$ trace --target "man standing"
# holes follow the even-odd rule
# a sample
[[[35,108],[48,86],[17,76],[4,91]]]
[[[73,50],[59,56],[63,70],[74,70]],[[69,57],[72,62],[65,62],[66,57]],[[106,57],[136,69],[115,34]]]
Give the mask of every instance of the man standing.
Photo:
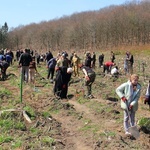
[[[47,62],[47,66],[48,70],[47,79],[51,78],[50,79],[50,82],[53,83],[53,79],[55,70],[55,67],[57,62],[56,58],[52,57],[54,58],[52,58]],[[50,76],[51,76],[51,77],[50,78]]]
[[[78,67],[80,62],[80,58],[78,57],[76,53],[74,53],[74,55],[72,59],[72,61],[73,67],[72,65],[73,68],[74,76],[78,76],[79,78],[79,72]]]
[[[99,54],[99,67],[101,68],[103,65],[104,60],[104,56],[103,52],[100,56]]]
[[[32,60],[32,58],[30,54],[28,53],[28,49],[25,49],[25,52],[21,54],[19,61],[19,65],[21,68],[22,79],[27,82],[28,82],[29,76],[29,67],[30,63]]]
[[[127,65],[129,70],[127,71],[131,74],[133,74],[133,66],[134,60],[133,55],[129,52],[127,52],[128,57],[127,58]]]

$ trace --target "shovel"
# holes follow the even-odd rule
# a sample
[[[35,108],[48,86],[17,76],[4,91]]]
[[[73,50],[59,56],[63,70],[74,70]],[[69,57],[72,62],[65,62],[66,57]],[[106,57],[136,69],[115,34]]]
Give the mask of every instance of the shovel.
[[[129,133],[131,133],[131,134],[135,139],[139,138],[140,134],[138,129],[136,125],[132,126],[130,114],[128,109],[128,105],[127,108],[127,112],[129,119],[130,127],[128,129]],[[127,104],[126,103],[126,105],[127,105]]]

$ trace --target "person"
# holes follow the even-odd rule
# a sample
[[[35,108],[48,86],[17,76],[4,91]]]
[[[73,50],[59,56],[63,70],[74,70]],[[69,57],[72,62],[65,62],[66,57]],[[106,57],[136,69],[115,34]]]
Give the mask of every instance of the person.
[[[28,52],[28,49],[25,49],[24,53],[21,54],[20,58],[18,64],[19,62],[19,65],[21,68],[22,79],[27,82],[28,82],[29,76],[29,67],[31,60],[32,62],[32,57],[31,56]]]
[[[80,58],[78,57],[76,53],[74,53],[74,55],[72,59],[72,64],[74,75],[74,76],[78,76],[79,78],[79,71],[78,67],[80,63]]]
[[[85,96],[86,98],[90,98],[90,99],[95,97],[92,95],[92,85],[95,80],[96,76],[95,72],[93,71],[91,67],[83,65],[84,64],[80,64],[79,66],[81,69],[84,75],[85,88],[86,87],[87,88]]]
[[[47,63],[52,57],[53,59],[53,54],[49,51],[46,55],[46,58],[45,59]]]
[[[103,68],[103,72],[104,74],[107,70],[107,74],[110,73],[111,73],[111,69],[113,65],[114,66],[116,64],[110,61],[108,61],[104,63]]]
[[[70,67],[74,66],[73,65],[73,64],[72,60],[75,52],[72,52],[70,56],[70,59],[69,59],[71,63],[70,62]]]
[[[1,50],[0,53],[0,61],[3,61],[5,57],[3,53],[2,52]]]
[[[145,98],[144,103],[144,104],[148,104],[150,109],[150,79],[146,90]]]
[[[57,62],[56,58],[52,57],[54,58],[52,58],[47,62],[47,66],[48,70],[47,79],[51,78],[50,79],[50,82],[53,83],[53,79],[55,70],[56,62]],[[51,77],[50,78],[50,76],[51,76]]]
[[[129,72],[128,63],[128,59],[127,61],[128,57],[128,53],[126,53],[126,55],[124,59],[124,72],[126,76]]]
[[[133,74],[133,66],[134,60],[133,55],[129,52],[127,52],[127,57],[128,55],[127,59],[128,73]]]
[[[16,52],[15,57],[16,55],[16,59],[18,62],[21,54],[20,49],[19,48]]]
[[[5,55],[6,61],[7,61],[9,65],[11,65],[12,59],[12,58],[9,53],[6,53]]]
[[[2,58],[4,59],[0,60],[0,64],[1,72],[2,80],[5,81],[6,77],[6,71],[9,66],[8,61],[7,63],[6,58]]]
[[[56,63],[55,69],[56,71],[59,70],[60,67],[64,67],[68,68],[70,64],[70,62],[68,58],[67,58],[65,53],[61,53],[63,54],[59,55]]]
[[[115,55],[113,51],[111,51],[110,61],[114,63],[115,57]]]
[[[35,60],[35,56],[33,56],[32,59],[31,63],[30,61],[29,70],[29,81],[32,83],[34,83],[35,79],[35,72],[37,72],[37,69]]]
[[[103,52],[100,56],[99,54],[99,67],[101,68],[103,65],[104,60],[104,56]]]
[[[91,67],[92,61],[91,54],[92,53],[88,52],[87,51],[85,61],[84,65],[88,67]]]
[[[35,59],[38,66],[40,63],[40,55],[36,50],[35,53]]]
[[[71,77],[73,70],[73,69],[69,67],[70,68],[65,67],[61,66],[63,67],[60,67],[57,71],[55,82],[53,90],[54,92],[54,96],[55,94],[58,98],[62,99],[66,99],[67,98],[68,88],[68,84],[71,78]]]
[[[96,60],[96,55],[94,51],[92,55],[92,61],[91,66],[94,70],[95,66]]]
[[[131,76],[130,74],[130,79],[126,82],[122,84],[118,87],[116,88],[116,92],[119,97],[120,99],[121,97],[121,107],[124,111],[124,126],[125,134],[127,135],[131,135],[131,133],[129,133],[128,128],[130,127],[129,118],[130,116],[131,120],[131,123],[133,127],[135,124],[135,113],[138,109],[138,101],[140,97],[141,89],[141,85],[138,83],[139,77],[137,74],[132,74]]]
[[[119,71],[118,66],[115,66],[115,67],[111,69],[111,75],[115,77],[118,77],[119,73]]]

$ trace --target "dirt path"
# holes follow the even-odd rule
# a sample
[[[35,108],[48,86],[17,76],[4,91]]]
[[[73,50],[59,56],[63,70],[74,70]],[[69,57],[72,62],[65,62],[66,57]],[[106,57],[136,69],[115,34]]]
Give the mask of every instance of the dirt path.
[[[64,131],[66,132],[68,136],[65,137],[66,149],[77,150],[93,150],[93,148],[89,144],[87,138],[86,140],[86,136],[79,132],[79,124],[82,124],[78,122],[80,121],[75,120],[73,117],[69,116],[65,115],[67,114],[62,113],[60,117],[60,115],[53,115],[53,116],[57,121],[61,122],[61,123],[63,130]]]

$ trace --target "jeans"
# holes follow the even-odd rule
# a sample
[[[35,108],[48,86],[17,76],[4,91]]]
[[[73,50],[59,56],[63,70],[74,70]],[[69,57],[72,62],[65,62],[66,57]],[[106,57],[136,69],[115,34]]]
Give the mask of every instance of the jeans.
[[[21,71],[22,76],[22,80],[28,82],[29,76],[29,66],[22,66]]]
[[[124,128],[125,132],[128,132],[128,128],[132,125],[133,127],[135,124],[135,111],[131,111],[133,110],[129,111],[130,118],[131,120],[131,124],[130,126],[130,122],[128,114],[126,110],[124,110]]]

